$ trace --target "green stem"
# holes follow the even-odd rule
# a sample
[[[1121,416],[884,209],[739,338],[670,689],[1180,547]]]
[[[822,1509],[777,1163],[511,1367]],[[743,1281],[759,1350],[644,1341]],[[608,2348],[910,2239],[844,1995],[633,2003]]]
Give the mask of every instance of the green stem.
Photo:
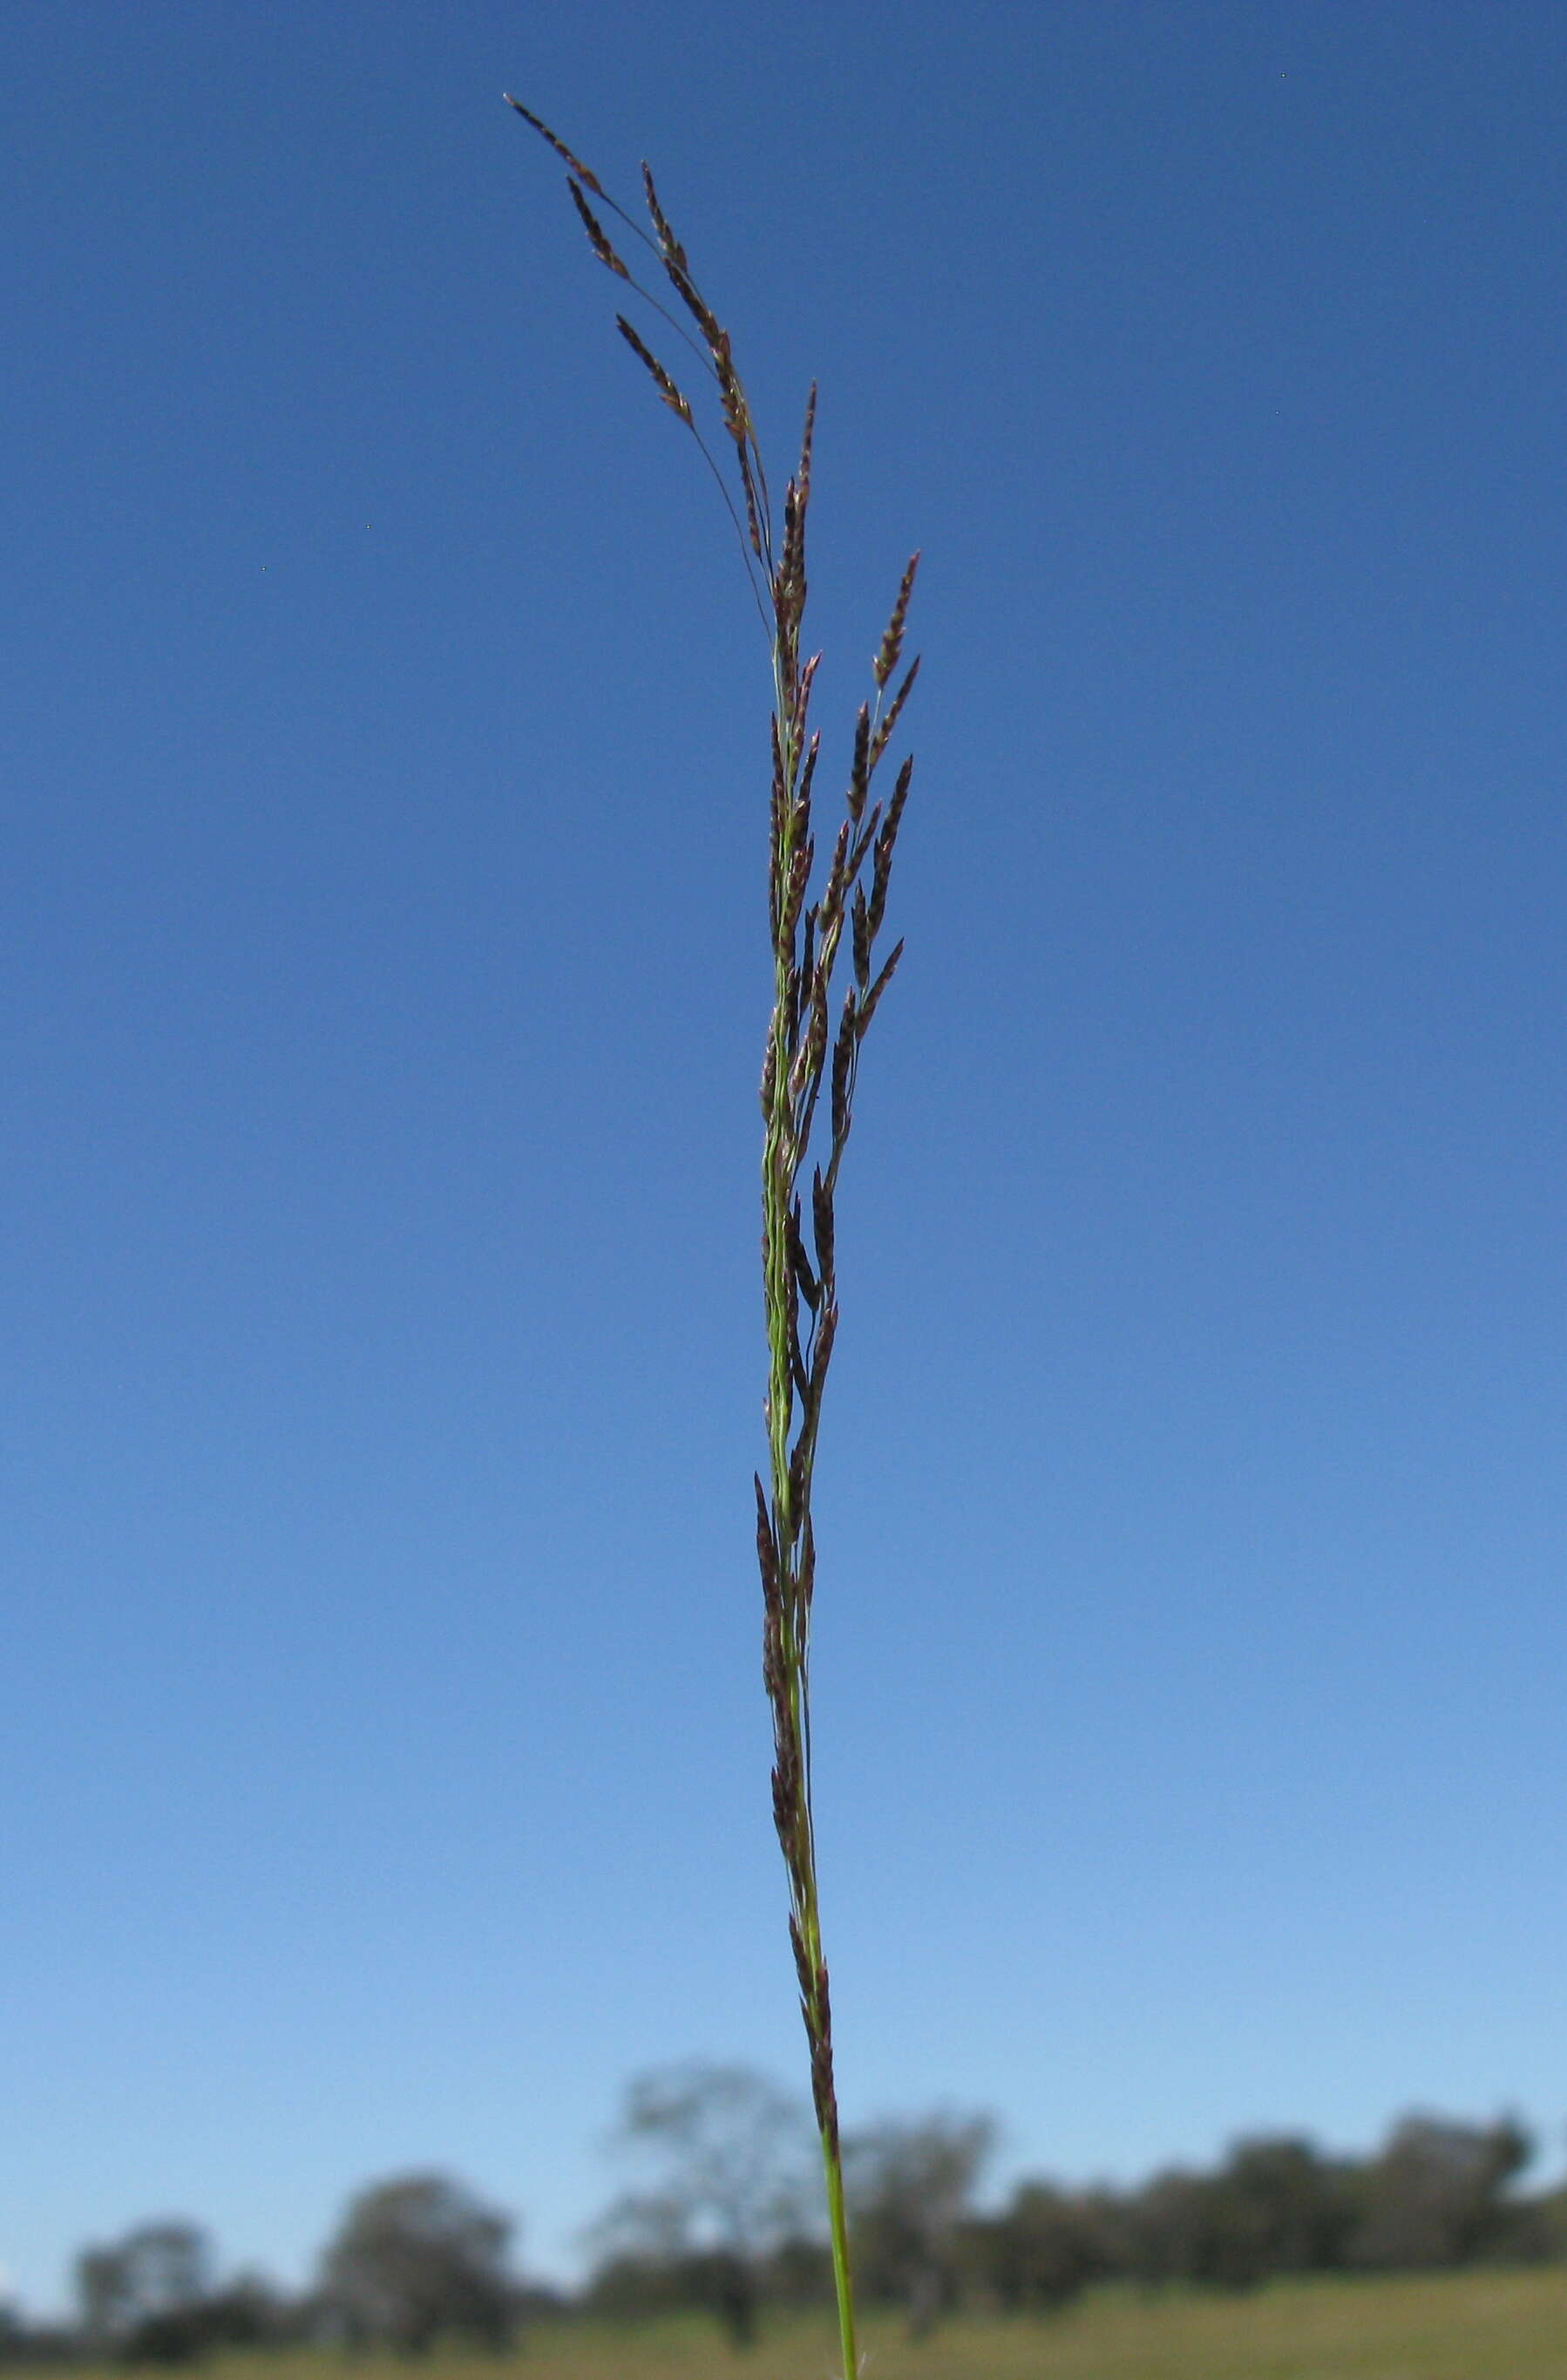
[[[823,2134],[823,2151],[831,2231],[831,2244],[845,2380],[857,2380],[858,2366],[853,2301],[841,2157],[835,2144]]]

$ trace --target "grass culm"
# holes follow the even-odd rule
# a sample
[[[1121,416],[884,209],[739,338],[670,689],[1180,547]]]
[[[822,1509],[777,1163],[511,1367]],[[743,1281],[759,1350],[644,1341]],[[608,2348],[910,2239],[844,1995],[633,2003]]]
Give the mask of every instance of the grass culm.
[[[808,718],[818,655],[805,656],[806,536],[816,390],[810,389],[798,466],[776,511],[749,402],[725,331],[703,294],[644,164],[646,226],[616,200],[582,160],[537,116],[508,93],[510,103],[566,165],[569,197],[597,261],[679,337],[696,363],[695,386],[731,468],[726,479],[694,405],[623,313],[617,325],[662,401],[692,434],[727,504],[768,645],[772,689],[768,870],[773,996],[762,1070],[762,1256],[767,1352],[767,1479],[755,1475],[756,1535],[764,1602],[764,1680],[773,1719],[773,1814],[787,1871],[792,1947],[821,2145],[845,2380],[859,2371],[834,2065],[828,1973],[823,1945],[813,1816],[809,1658],[815,1551],[811,1490],[826,1382],[838,1323],[834,1203],[852,1117],[861,1049],[904,944],[875,964],[894,854],[914,764],[905,757],[885,804],[873,789],[919,667],[917,658],[898,674],[918,553],[909,561],[872,667],[872,689],[856,718],[844,802],[820,891],[812,893],[817,851],[812,811],[821,739]],[[850,978],[839,1004],[833,981],[847,940]]]

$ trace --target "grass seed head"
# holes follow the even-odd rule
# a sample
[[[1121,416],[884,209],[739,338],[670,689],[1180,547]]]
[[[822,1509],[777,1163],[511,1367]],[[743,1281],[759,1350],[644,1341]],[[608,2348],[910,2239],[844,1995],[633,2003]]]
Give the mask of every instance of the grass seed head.
[[[645,160],[641,167],[645,198],[661,252],[667,261],[671,261],[683,273],[689,272],[686,251],[676,238],[660,205],[649,165]]]
[[[852,919],[853,962],[856,981],[862,992],[869,988],[870,978],[871,944],[868,907],[862,887],[856,885],[854,896]]]
[[[703,297],[645,164],[642,179],[653,240],[546,123],[508,93],[508,102],[567,165],[572,201],[597,260],[662,314],[711,366],[722,422],[734,444],[741,501],[717,463],[687,396],[622,314],[616,323],[667,405],[691,429],[724,493],[769,643],[776,700],[772,723],[768,897],[776,985],[758,1095],[765,1119],[762,1255],[770,1366],[762,1418],[770,1441],[770,1488],[755,1475],[757,1552],[765,1606],[763,1675],[773,1716],[773,1812],[789,1878],[790,1933],[811,2058],[813,2095],[828,2166],[834,2260],[846,2375],[857,2370],[833,2064],[828,1976],[821,1948],[809,1783],[809,1621],[815,1559],[811,1498],[816,1434],[837,1328],[834,1191],[851,1118],[859,1046],[904,946],[900,941],[873,983],[870,977],[912,762],[905,761],[886,813],[870,786],[920,665],[913,661],[883,714],[882,699],[898,669],[920,554],[910,556],[873,665],[875,697],[857,715],[849,784],[825,890],[813,908],[805,905],[814,854],[810,801],[821,739],[807,733],[807,713],[819,656],[800,659],[807,593],[805,518],[811,498],[816,386],[808,393],[797,472],[786,485],[777,533],[759,441],[728,334]],[[701,341],[633,274],[610,240],[589,193],[657,254]],[[812,1167],[811,1206],[815,1267],[805,1250],[800,1184],[826,1073],[830,1077],[831,1158]],[[852,987],[847,993],[827,1064],[829,992],[852,892]],[[810,1308],[809,1336],[802,1344],[801,1305]],[[869,891],[859,878],[874,851]]]
[[[664,402],[689,426],[694,428],[692,407],[667,371],[648,349],[633,326],[623,315],[616,314],[617,324],[622,335],[642,361],[653,379]]]
[[[789,1221],[789,1252],[793,1273],[801,1293],[814,1313],[819,1305],[820,1291],[806,1251],[802,1234],[800,1203],[797,1198],[790,1211]]]
[[[900,651],[908,608],[921,553],[917,549],[905,569],[890,619],[873,665],[877,688],[883,687],[896,667]]]
[[[801,460],[797,476],[802,509],[809,504],[811,470],[817,397],[816,384],[813,381],[808,396],[802,441]]]
[[[875,844],[873,888],[869,907],[869,925],[872,937],[878,931],[882,921],[898,831],[912,775],[913,757],[911,753],[904,760],[896,782],[894,794]]]
[[[847,797],[850,818],[857,824],[863,810],[869,785],[870,772],[871,714],[869,703],[862,703],[858,715],[850,778]]]
[[[921,657],[917,655],[910,666],[876,733],[872,748],[871,766],[874,768],[889,742],[902,709],[918,674]]]
[[[629,282],[631,278],[628,269],[613,249],[598,220],[587,204],[582,187],[573,176],[567,174],[568,186],[573,203],[585,229],[591,245],[601,261],[620,277]]]
[[[568,165],[580,182],[596,195],[601,197],[606,195],[597,177],[540,118],[510,93],[502,93],[505,100],[547,142]]]
[[[813,1227],[816,1256],[816,1269],[825,1292],[834,1280],[834,1216],[832,1194],[827,1188],[818,1166],[814,1172],[813,1191]]]
[[[905,946],[901,937],[889,955],[860,1012],[858,1026],[858,1038],[862,1040],[877,1004],[898,963]]]
[[[856,993],[851,990],[846,997],[833,1054],[831,1091],[831,1129],[835,1150],[846,1140],[850,1125],[850,1082],[853,1056],[858,1041],[857,1026],[859,1004]]]
[[[778,927],[778,945],[780,952],[791,946],[814,854],[814,846],[808,844],[795,849]]]
[[[811,1394],[814,1402],[819,1406],[822,1389],[829,1363],[838,1323],[838,1308],[835,1302],[826,1305],[821,1313],[812,1354],[811,1376]]]

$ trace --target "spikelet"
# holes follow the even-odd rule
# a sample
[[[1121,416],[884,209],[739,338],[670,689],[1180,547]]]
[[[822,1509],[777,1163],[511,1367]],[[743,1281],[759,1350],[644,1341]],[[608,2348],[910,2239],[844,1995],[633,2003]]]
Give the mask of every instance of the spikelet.
[[[694,427],[693,410],[688,401],[676,385],[667,371],[647,348],[634,329],[623,316],[617,314],[617,324],[622,335],[652,376],[663,400],[689,426]]]

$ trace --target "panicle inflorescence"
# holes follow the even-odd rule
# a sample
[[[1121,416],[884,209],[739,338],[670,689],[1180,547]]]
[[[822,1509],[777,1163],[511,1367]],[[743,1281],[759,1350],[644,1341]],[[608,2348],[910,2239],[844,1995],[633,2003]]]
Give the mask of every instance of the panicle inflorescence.
[[[616,322],[664,402],[692,431],[725,498],[768,640],[775,694],[770,733],[768,913],[775,983],[759,1091],[764,1121],[762,1257],[769,1364],[765,1412],[770,1478],[755,1475],[756,1542],[763,1593],[763,1679],[773,1718],[773,1812],[789,1882],[789,1924],[825,2164],[846,2378],[856,2373],[827,1969],[823,1954],[811,1798],[809,1626],[816,1561],[811,1500],[817,1435],[838,1323],[835,1196],[852,1120],[860,1048],[904,948],[900,940],[874,976],[895,848],[914,765],[906,757],[885,810],[873,783],[920,667],[916,656],[886,702],[899,661],[920,553],[908,560],[872,669],[874,697],[859,708],[843,808],[820,894],[809,897],[816,854],[811,809],[820,742],[808,719],[818,655],[802,655],[816,390],[809,393],[799,457],[776,521],[752,411],[725,329],[702,293],[645,164],[642,186],[650,233],[610,196],[597,177],[542,120],[513,98],[511,103],[566,164],[572,202],[597,258],[637,294],[693,352],[710,382],[719,420],[735,453],[739,504],[720,473],[690,399],[623,314]],[[642,244],[679,298],[684,320],[644,284],[611,241],[588,192]],[[851,977],[832,1024],[834,974],[847,922]],[[826,1152],[811,1154],[823,1082],[827,1087]],[[809,1167],[809,1248],[801,1184]]]

